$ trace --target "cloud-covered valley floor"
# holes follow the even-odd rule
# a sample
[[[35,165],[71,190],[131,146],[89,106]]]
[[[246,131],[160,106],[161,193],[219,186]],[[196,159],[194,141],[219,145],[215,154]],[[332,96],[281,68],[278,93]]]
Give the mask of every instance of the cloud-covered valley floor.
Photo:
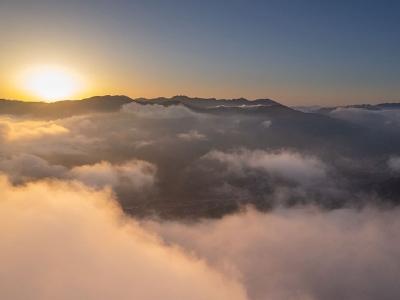
[[[7,299],[283,299],[398,299],[400,292],[400,242],[398,235],[400,228],[398,202],[400,198],[400,152],[398,108],[345,107],[305,114],[267,99],[250,102],[243,99],[218,102],[212,99],[190,99],[182,96],[170,99],[132,100],[125,97],[101,97],[74,103],[43,104],[0,103],[0,223],[0,265],[0,299]]]

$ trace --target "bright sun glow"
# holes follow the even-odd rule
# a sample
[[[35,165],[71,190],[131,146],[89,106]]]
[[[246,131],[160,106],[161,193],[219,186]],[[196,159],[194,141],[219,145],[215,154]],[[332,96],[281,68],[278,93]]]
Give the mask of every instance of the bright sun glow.
[[[66,99],[73,96],[77,93],[80,88],[80,81],[77,76],[70,71],[60,67],[52,66],[36,66],[27,71],[24,77],[24,86],[28,91],[29,93],[41,98],[41,99],[49,102]]]

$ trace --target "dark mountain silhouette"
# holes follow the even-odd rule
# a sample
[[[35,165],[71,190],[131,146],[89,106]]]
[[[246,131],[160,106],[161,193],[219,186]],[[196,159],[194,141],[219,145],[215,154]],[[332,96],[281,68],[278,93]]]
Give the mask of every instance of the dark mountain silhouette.
[[[42,102],[30,102],[14,100],[0,100],[0,115],[10,114],[11,115],[28,115],[32,117],[45,118],[57,117],[58,118],[90,113],[100,113],[115,112],[121,109],[123,105],[133,102],[144,105],[160,105],[164,106],[181,105],[200,113],[205,113],[219,115],[236,115],[236,114],[268,117],[298,117],[308,119],[321,119],[321,117],[306,115],[302,112],[296,110],[270,99],[264,99],[248,100],[244,98],[232,99],[200,98],[193,98],[185,96],[176,96],[169,98],[162,97],[149,99],[145,98],[138,98],[134,99],[121,95],[107,95],[103,96],[96,96],[79,100],[67,100],[50,103]]]
[[[28,102],[13,100],[0,100],[0,114],[26,115],[30,115],[38,117],[49,117],[53,116],[62,117],[80,114],[100,112],[113,112],[117,111],[125,104],[133,102],[141,104],[156,104],[165,106],[176,105],[182,105],[195,110],[206,112],[222,112],[226,110],[240,112],[240,108],[251,108],[251,112],[260,109],[274,109],[278,108],[282,110],[292,111],[293,110],[272,100],[268,99],[260,99],[252,101],[243,98],[237,99],[217,99],[211,98],[207,99],[197,98],[191,98],[184,96],[177,96],[170,98],[160,98],[148,99],[142,98],[132,99],[126,96],[97,96],[76,101],[72,100],[59,101],[51,103],[39,102]]]
[[[200,113],[206,113],[222,115],[240,114],[280,116],[303,116],[303,113],[270,99],[263,99],[249,100],[244,98],[230,99],[202,98],[184,96],[180,95],[169,98],[163,97],[147,99],[148,98],[138,98],[134,99],[121,95],[107,95],[103,96],[96,96],[80,100],[67,100],[50,103],[42,102],[29,102],[14,100],[0,100],[0,114],[25,115],[30,115],[34,117],[65,117],[80,114],[114,112],[120,110],[123,105],[133,102],[145,105],[150,105],[155,104],[164,106],[181,105]],[[319,108],[311,112],[321,114],[328,114],[338,108],[356,108],[370,110],[391,110],[400,109],[400,103],[383,103],[375,105],[366,104],[345,106],[327,107]]]
[[[92,113],[107,113],[119,111],[123,105],[134,102],[143,105],[160,105],[164,106],[181,105],[186,107],[195,112],[223,116],[234,116],[251,117],[251,119],[267,119],[272,121],[276,129],[281,129],[288,135],[297,140],[296,134],[299,134],[299,140],[304,134],[322,138],[348,138],[357,140],[365,134],[364,130],[360,126],[341,120],[335,119],[320,113],[305,113],[291,108],[270,99],[266,99],[248,100],[244,98],[232,99],[200,98],[193,98],[181,95],[168,98],[162,97],[149,99],[143,98],[138,98],[134,99],[121,95],[107,95],[103,96],[96,96],[80,100],[67,100],[50,103],[42,102],[28,102],[12,100],[0,100],[0,115],[27,115],[34,118],[60,118]],[[378,107],[393,107],[395,104],[383,104]]]
[[[305,134],[323,138],[328,136],[333,139],[336,136],[360,136],[359,129],[357,126],[319,114],[312,114],[304,113],[281,104],[271,99],[265,99],[249,100],[242,98],[234,99],[196,98],[192,98],[185,96],[176,96],[169,98],[162,97],[150,99],[142,98],[133,99],[126,96],[116,95],[115,96],[107,95],[105,96],[97,96],[76,101],[72,100],[59,101],[51,103],[39,102],[28,102],[8,100],[0,100],[0,114],[20,115],[27,115],[34,118],[61,118],[92,113],[107,113],[119,111],[123,105],[130,103],[137,103],[143,105],[160,105],[165,106],[180,105],[186,107],[194,112],[229,117],[248,117],[252,120],[263,120],[267,119],[273,122],[276,130],[283,130],[283,134],[289,136],[298,141],[297,134],[299,137]]]
[[[30,102],[11,100],[0,100],[0,114],[23,115],[29,115],[33,117],[66,117],[81,114],[100,112],[111,112],[118,111],[122,105],[129,103],[133,100],[125,96],[97,96],[77,101],[71,100],[60,101],[52,103],[40,102]]]
[[[354,105],[342,106],[324,107],[313,110],[313,112],[317,113],[328,114],[336,109],[341,108],[354,108],[368,110],[374,111],[385,110],[396,110],[400,109],[400,103],[394,102],[392,103],[382,103],[373,105],[371,104],[364,104]]]
[[[287,114],[288,115],[298,114],[298,112],[271,99],[264,99],[248,100],[244,98],[230,99],[202,98],[192,98],[185,96],[175,96],[171,98],[160,98],[148,99],[142,98],[133,100],[141,104],[156,104],[165,106],[176,105],[182,105],[198,113],[205,113],[219,115],[233,115],[237,114],[244,115],[253,115],[257,114],[266,116],[267,115],[274,116]]]
[[[135,101],[142,103],[148,103],[164,105],[171,105],[176,104],[189,105],[193,107],[201,108],[224,107],[231,107],[254,106],[284,106],[276,101],[270,99],[266,99],[248,100],[244,98],[230,99],[203,98],[193,98],[181,95],[170,98],[165,98],[163,97],[150,99],[142,98],[135,99]]]

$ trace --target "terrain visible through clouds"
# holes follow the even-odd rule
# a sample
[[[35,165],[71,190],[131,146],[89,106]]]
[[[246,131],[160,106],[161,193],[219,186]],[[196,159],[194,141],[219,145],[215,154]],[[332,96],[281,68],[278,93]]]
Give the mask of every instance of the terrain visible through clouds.
[[[221,100],[176,96],[171,98],[133,99],[123,96],[101,96],[81,100],[50,103],[0,100],[1,186],[1,253],[2,277],[0,295],[6,299],[327,299],[395,299],[399,292],[399,275],[400,244],[397,235],[400,225],[398,208],[400,176],[399,104],[390,104],[304,109],[291,108],[270,99],[249,100],[243,99]]]

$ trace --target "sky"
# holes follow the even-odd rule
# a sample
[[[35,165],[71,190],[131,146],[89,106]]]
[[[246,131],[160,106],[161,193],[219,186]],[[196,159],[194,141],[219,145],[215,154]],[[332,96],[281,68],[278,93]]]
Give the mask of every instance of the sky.
[[[75,99],[104,94],[122,94],[132,97],[152,97],[184,94],[189,96],[227,98],[271,98],[288,105],[336,105],[398,101],[400,92],[400,57],[397,52],[400,47],[400,3],[396,1],[298,1],[274,0],[256,1],[233,0],[193,1],[130,1],[126,0],[104,1],[80,0],[61,1],[38,0],[34,1],[2,0],[0,4],[0,98],[30,100],[40,100],[37,95],[27,92],[21,79],[23,73],[36,65],[57,65],[77,73],[83,86],[70,97]]]

